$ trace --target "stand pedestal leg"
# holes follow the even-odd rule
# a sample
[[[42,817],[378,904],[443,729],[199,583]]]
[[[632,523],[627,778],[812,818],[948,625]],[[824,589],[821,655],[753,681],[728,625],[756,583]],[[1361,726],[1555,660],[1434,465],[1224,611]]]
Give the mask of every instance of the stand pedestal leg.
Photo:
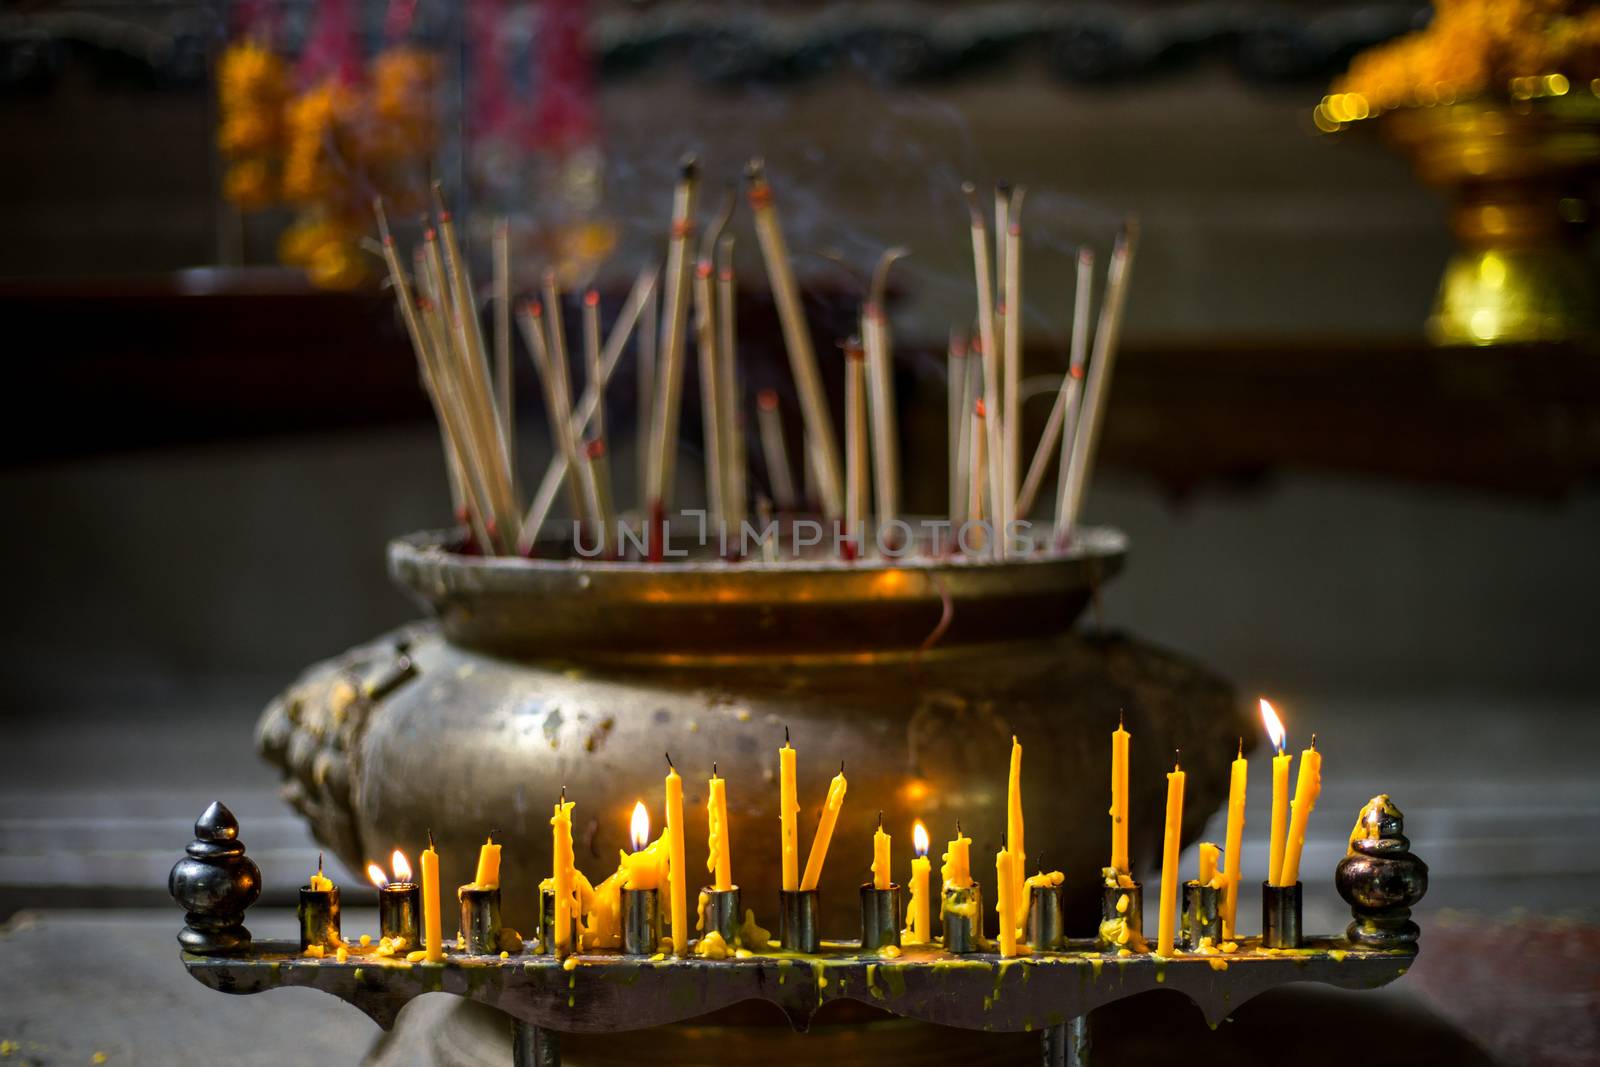
[[[1089,1017],[1084,1015],[1044,1030],[1042,1035],[1043,1051],[1043,1062],[1046,1067],[1088,1067],[1091,1047]]]
[[[560,1067],[559,1035],[555,1032],[541,1028],[522,1020],[512,1019],[513,1067]]]

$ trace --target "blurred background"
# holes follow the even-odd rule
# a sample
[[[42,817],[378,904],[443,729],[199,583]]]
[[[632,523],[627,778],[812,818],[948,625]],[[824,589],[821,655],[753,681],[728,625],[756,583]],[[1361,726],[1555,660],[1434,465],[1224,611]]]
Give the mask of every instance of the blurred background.
[[[1412,2],[883,3],[557,2],[35,2],[0,6],[0,202],[8,206],[0,274],[10,410],[0,429],[8,629],[0,702],[0,960],[0,1036],[39,1062],[215,1062],[232,1044],[195,1026],[126,1027],[131,1014],[225,1011],[238,1040],[266,1043],[293,1016],[327,1062],[358,1062],[373,1029],[342,1006],[299,991],[222,1005],[178,972],[165,876],[206,802],[226,797],[265,876],[309,869],[317,846],[252,748],[255,716],[305,666],[418,615],[384,572],[389,537],[451,522],[438,435],[373,251],[368,200],[382,192],[408,241],[436,178],[481,264],[495,217],[511,219],[514,289],[531,292],[547,265],[617,306],[638,269],[664,253],[677,160],[692,151],[703,165],[705,219],[752,155],[766,158],[818,336],[852,313],[881,250],[909,246],[890,288],[909,511],[942,509],[945,337],[973,315],[963,181],[1027,185],[1027,373],[1044,382],[1029,412],[1031,440],[1066,362],[1073,256],[1081,243],[1105,253],[1130,212],[1143,229],[1100,467],[1084,516],[1128,531],[1131,562],[1090,621],[1181,650],[1318,732],[1329,766],[1306,865],[1329,868],[1343,850],[1347,819],[1370,794],[1391,790],[1433,875],[1419,973],[1382,996],[1399,1015],[1440,1027],[1486,1063],[1590,1064],[1600,1041],[1600,930],[1588,885],[1600,871],[1596,634],[1600,369],[1592,325],[1595,255],[1585,229],[1595,161],[1592,120],[1594,55],[1536,54],[1504,82],[1497,67],[1438,75],[1435,105],[1482,93],[1570,125],[1575,149],[1527,198],[1460,192],[1446,166],[1399,137],[1371,91],[1334,83],[1361,51],[1430,26],[1431,8]],[[791,388],[747,211],[735,214],[741,331],[749,388]],[[145,982],[50,979],[50,933],[119,951]],[[518,454],[526,483],[550,458],[537,382],[518,345]],[[613,393],[619,499],[635,499],[632,375],[625,360]],[[1453,4],[1456,31],[1499,12],[1535,40],[1535,4]],[[1344,926],[1332,893],[1308,905],[1308,928]],[[1493,936],[1512,948],[1500,970],[1464,949]],[[1505,262],[1527,290],[1497,294],[1488,263]],[[1464,261],[1474,284],[1440,298],[1441,275]],[[689,403],[679,444],[692,459],[701,436]],[[1546,153],[1520,140],[1504,153],[1525,163]],[[1562,222],[1526,221],[1540,195]],[[1471,33],[1450,38],[1449,55],[1472,54]],[[269,936],[289,915],[250,923]]]

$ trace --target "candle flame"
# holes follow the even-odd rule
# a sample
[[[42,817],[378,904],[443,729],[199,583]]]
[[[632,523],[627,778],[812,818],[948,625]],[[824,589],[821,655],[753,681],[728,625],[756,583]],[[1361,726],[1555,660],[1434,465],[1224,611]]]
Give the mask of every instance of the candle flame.
[[[913,832],[913,841],[915,850],[918,857],[926,857],[930,845],[928,833],[922,822],[918,820],[914,823]]]
[[[389,882],[382,868],[377,864],[373,862],[368,862],[366,869],[368,877],[377,888],[382,889],[387,888]]]
[[[391,858],[391,868],[395,881],[407,883],[412,882],[412,869],[406,857],[402,851],[395,849]]]
[[[649,818],[647,810],[642,800],[637,802],[632,814],[630,831],[632,846],[635,852],[642,850],[647,846],[649,839]]]
[[[1286,731],[1273,706],[1264,698],[1260,698],[1259,705],[1263,721],[1271,742],[1275,749],[1281,754],[1285,749],[1287,736]]]

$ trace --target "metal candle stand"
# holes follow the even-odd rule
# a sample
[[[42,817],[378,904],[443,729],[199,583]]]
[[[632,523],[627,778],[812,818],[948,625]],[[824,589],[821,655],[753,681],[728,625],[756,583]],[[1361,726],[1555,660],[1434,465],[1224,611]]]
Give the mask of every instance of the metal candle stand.
[[[738,938],[742,920],[741,911],[741,900],[739,888],[735,886],[727,890],[718,890],[710,886],[702,888],[701,893],[705,900],[703,920],[705,934],[717,933],[727,946],[732,946]]]
[[[420,943],[419,931],[421,923],[421,899],[420,886],[407,882],[394,882],[378,889],[379,917],[379,932],[381,937],[405,946],[414,946]]]
[[[623,951],[628,955],[648,956],[657,953],[661,937],[659,891],[655,888],[638,890],[625,888],[621,891]]]
[[[501,952],[501,895],[499,887],[481,888],[469,885],[460,888],[461,928],[467,951],[476,954],[491,954]]]
[[[854,942],[817,943],[815,891],[782,894],[786,946],[811,944],[806,961],[758,951],[747,959],[653,958],[616,952],[580,952],[563,960],[535,955],[530,942],[506,959],[477,951],[448,954],[443,963],[413,963],[348,944],[348,959],[307,958],[293,941],[251,942],[243,913],[259,894],[259,873],[237,840],[237,823],[222,805],[214,804],[196,825],[196,840],[173,870],[168,887],[187,913],[180,939],[185,966],[198,982],[238,995],[291,986],[315,987],[352,1003],[387,1030],[410,999],[440,990],[495,1006],[511,1017],[515,1067],[558,1067],[561,1033],[599,1034],[680,1023],[751,999],[773,1002],[802,1033],[819,1010],[834,1000],[852,1000],[898,1017],[974,1030],[1040,1033],[1046,1067],[1088,1064],[1090,1011],[1125,997],[1161,988],[1186,994],[1214,1026],[1249,998],[1288,982],[1315,981],[1351,989],[1377,988],[1403,975],[1415,959],[1418,929],[1409,912],[1427,889],[1427,866],[1410,852],[1399,810],[1381,796],[1371,838],[1357,843],[1337,867],[1335,883],[1355,915],[1345,937],[1296,937],[1298,948],[1273,948],[1261,938],[1235,938],[1236,951],[1215,944],[1167,958],[1083,939],[1057,939],[1059,887],[1033,887],[1028,927],[1032,954],[1015,958],[935,944],[903,947],[897,956]],[[1299,917],[1299,886],[1263,896],[1280,942],[1288,937],[1287,916]],[[966,905],[982,900],[976,886],[958,893],[955,925],[946,910],[946,931],[980,945],[981,923],[968,923]],[[1215,894],[1186,893],[1194,919],[1187,936],[1198,945],[1216,908]],[[469,902],[463,892],[463,929],[477,948],[486,944],[474,928],[491,911],[487,897]],[[863,921],[884,936],[881,900],[863,889]],[[1134,897],[1120,909],[1107,893],[1111,915],[1138,923],[1138,891],[1118,890]],[[706,929],[715,929],[738,907],[721,902]]]

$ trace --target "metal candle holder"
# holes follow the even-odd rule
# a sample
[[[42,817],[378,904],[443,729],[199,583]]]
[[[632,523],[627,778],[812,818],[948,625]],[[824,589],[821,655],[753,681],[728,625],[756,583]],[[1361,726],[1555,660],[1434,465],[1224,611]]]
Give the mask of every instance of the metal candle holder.
[[[1132,948],[1143,941],[1143,906],[1142,883],[1134,882],[1129,886],[1104,886],[1101,913],[1102,923],[1118,920],[1122,920],[1128,935],[1126,946],[1111,946]]]
[[[547,955],[555,952],[555,909],[556,897],[553,891],[541,888],[539,893],[540,909],[539,939],[541,951]],[[569,945],[574,951],[578,946],[578,937],[580,930],[579,916],[574,914],[571,919],[571,927]]]
[[[404,945],[414,945],[418,943],[419,935],[421,904],[420,887],[414,883],[404,882],[394,882],[378,889],[379,926],[380,936]]]
[[[879,889],[871,882],[866,882],[860,887],[861,909],[861,947],[864,952],[872,952],[889,946],[900,947],[901,886],[892,883],[887,889]]]
[[[623,934],[623,950],[627,955],[650,956],[658,952],[661,935],[659,889],[632,889],[624,888],[621,892],[621,903]]]
[[[727,890],[720,890],[710,887],[701,888],[701,896],[705,899],[704,914],[704,934],[717,933],[728,946],[732,947],[738,937],[742,921],[740,890],[735,886]]]
[[[1212,886],[1194,880],[1184,884],[1182,927],[1182,944],[1191,951],[1199,949],[1204,941],[1208,940],[1214,946],[1222,941],[1221,913],[1218,904],[1220,892]]]
[[[981,886],[975,882],[966,887],[944,886],[942,894],[941,917],[944,935],[943,943],[945,951],[954,954],[969,954],[979,952],[981,947],[983,911]]]
[[[300,932],[299,938],[301,950],[311,946],[333,947],[341,942],[339,889],[336,885],[326,890],[312,889],[309,885],[299,888],[298,916]]]
[[[468,952],[476,954],[496,954],[501,951],[500,942],[502,929],[501,912],[501,893],[499,887],[479,888],[474,885],[466,885],[458,890],[461,913],[461,928]]]
[[[819,910],[819,894],[817,890],[780,890],[779,940],[781,947],[788,952],[815,953],[820,947],[817,919]]]
[[[1267,947],[1275,949],[1298,948],[1302,945],[1302,884],[1298,882],[1288,886],[1275,886],[1263,881],[1262,889],[1263,895],[1262,942]]]
[[[1064,898],[1064,887],[1060,885],[1037,885],[1029,887],[1030,896],[1025,929],[1027,944],[1034,950],[1059,951],[1065,940],[1063,916]]]

